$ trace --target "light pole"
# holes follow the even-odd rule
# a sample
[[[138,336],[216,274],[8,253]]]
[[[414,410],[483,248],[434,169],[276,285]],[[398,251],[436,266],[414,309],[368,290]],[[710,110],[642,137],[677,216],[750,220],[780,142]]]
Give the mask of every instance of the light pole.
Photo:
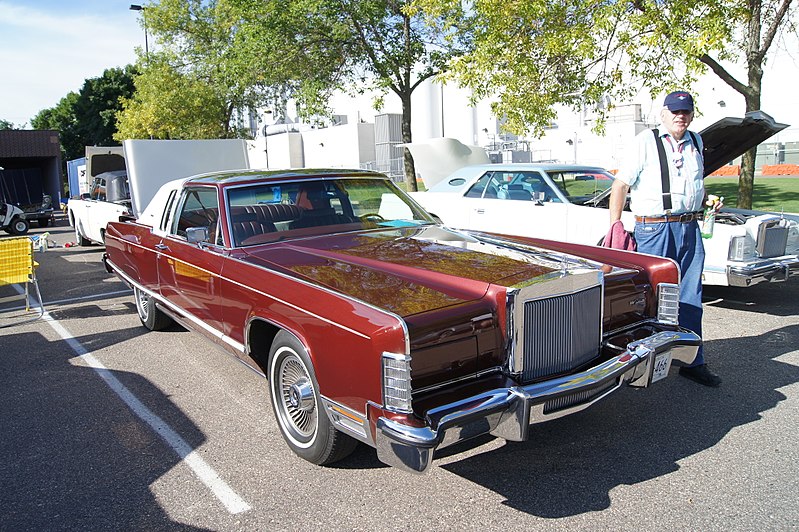
[[[147,31],[146,20],[146,9],[144,6],[137,4],[131,4],[129,9],[135,11],[141,11],[142,13],[143,26],[145,38],[145,55],[148,60],[149,58],[148,35]]]
[[[263,130],[265,145],[265,149],[266,167],[268,170],[269,166],[268,142],[268,126],[266,123],[266,117],[273,114],[271,108],[264,111],[265,116]]]
[[[568,145],[573,146],[573,150],[574,154],[573,156],[574,160],[574,164],[577,164],[577,145],[579,141],[578,135],[576,131],[574,134],[574,138],[572,139],[567,139],[566,142]]]

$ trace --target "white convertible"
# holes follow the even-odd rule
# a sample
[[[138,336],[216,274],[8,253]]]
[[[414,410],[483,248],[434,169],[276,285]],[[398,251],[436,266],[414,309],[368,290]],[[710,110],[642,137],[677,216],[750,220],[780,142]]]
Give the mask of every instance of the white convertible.
[[[417,201],[446,224],[452,227],[599,245],[609,229],[608,201],[613,175],[601,168],[575,165],[545,164],[486,164],[461,168],[426,191],[411,194]],[[782,281],[799,274],[799,216],[724,208],[717,217],[713,237],[705,240],[706,259],[703,277],[703,284],[744,287],[767,281]],[[701,133],[705,142],[705,170],[708,174],[784,127],[763,113],[750,113],[743,119],[724,119]],[[635,225],[632,213],[626,210],[621,217],[626,229],[631,232]],[[734,153],[729,151],[731,143],[737,147]]]

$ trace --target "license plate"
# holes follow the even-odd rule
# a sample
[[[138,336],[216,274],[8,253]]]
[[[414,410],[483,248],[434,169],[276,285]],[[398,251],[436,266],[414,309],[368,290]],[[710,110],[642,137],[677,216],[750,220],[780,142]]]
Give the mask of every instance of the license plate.
[[[651,382],[653,383],[667,377],[670,368],[671,360],[671,352],[667,351],[656,356],[653,365],[653,372]]]

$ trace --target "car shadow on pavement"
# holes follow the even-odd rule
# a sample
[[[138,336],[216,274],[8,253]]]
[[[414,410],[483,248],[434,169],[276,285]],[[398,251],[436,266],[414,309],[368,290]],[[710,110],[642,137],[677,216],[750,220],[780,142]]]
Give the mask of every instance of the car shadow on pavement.
[[[797,301],[790,294],[799,294],[796,287],[799,283],[792,280],[786,283],[780,282],[759,284],[751,287],[727,287],[711,286],[703,288],[703,303],[707,306],[767,314],[778,316],[789,316],[797,314]]]
[[[790,325],[760,335],[709,341],[705,344],[708,357],[725,381],[719,389],[705,388],[678,376],[674,367],[670,378],[647,389],[629,388],[578,414],[532,427],[529,442],[509,442],[500,449],[443,465],[447,470],[503,495],[508,506],[541,517],[558,518],[607,509],[610,505],[610,493],[616,486],[631,485],[660,477],[680,469],[679,461],[713,447],[733,429],[760,419],[761,415],[786,398],[778,389],[799,381],[799,367],[775,359],[781,355],[794,351],[799,343],[799,325]]]
[[[180,457],[117,396],[94,370],[80,364],[71,348],[62,340],[51,340],[37,332],[19,332],[10,334],[5,331],[0,350],[0,452],[4,458],[0,463],[0,530],[201,530],[172,520],[156,499],[152,487],[181,461]],[[199,428],[154,385],[137,374],[111,370],[107,374],[114,376],[148,408],[174,429],[193,450],[207,439]],[[83,345],[97,350],[144,334],[142,328],[93,333],[89,336],[76,338]]]

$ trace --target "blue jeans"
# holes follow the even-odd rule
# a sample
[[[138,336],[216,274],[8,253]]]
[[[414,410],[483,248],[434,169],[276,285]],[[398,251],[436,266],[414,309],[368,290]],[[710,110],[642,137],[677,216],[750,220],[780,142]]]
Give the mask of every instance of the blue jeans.
[[[634,233],[638,252],[670,258],[678,264],[681,274],[680,288],[679,325],[696,333],[701,337],[702,333],[702,274],[705,257],[705,252],[698,223],[695,221],[687,223],[676,222],[660,223],[636,223]],[[692,367],[704,364],[703,346],[700,347]]]

